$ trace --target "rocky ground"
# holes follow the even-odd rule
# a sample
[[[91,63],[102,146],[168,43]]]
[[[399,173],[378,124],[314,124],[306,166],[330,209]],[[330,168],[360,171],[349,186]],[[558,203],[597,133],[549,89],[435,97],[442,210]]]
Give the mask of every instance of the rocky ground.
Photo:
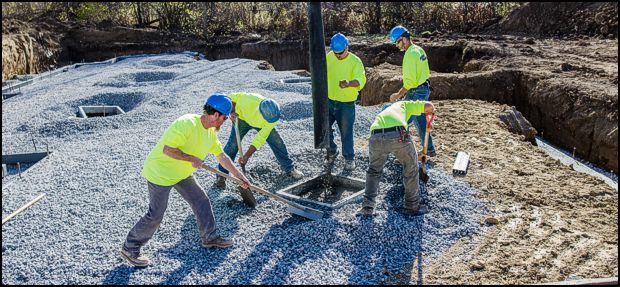
[[[560,164],[519,135],[511,133],[501,124],[498,115],[514,105],[544,138],[607,170],[618,172],[618,57],[617,4],[572,4],[557,8],[546,6],[528,6],[496,24],[478,29],[479,34],[462,34],[434,33],[415,36],[414,42],[426,49],[431,67],[432,100],[438,104],[439,115],[433,128],[439,155],[434,160],[435,168],[450,173],[457,151],[469,152],[471,158],[468,175],[456,179],[478,190],[477,199],[493,203],[493,208],[479,224],[490,231],[459,240],[440,257],[424,256],[424,265],[418,268],[416,260],[385,283],[411,283],[421,280],[425,283],[448,284],[487,283],[519,284],[558,281],[577,278],[618,277],[617,224],[618,192],[597,179]],[[244,57],[269,61],[276,70],[307,69],[307,44],[302,41],[261,41],[252,35],[237,40],[218,44],[204,43],[182,36],[128,28],[94,28],[87,30],[51,22],[32,26],[17,22],[6,22],[3,18],[3,80],[18,74],[39,72],[66,62],[103,60],[122,54],[191,50],[203,52],[211,59]],[[381,35],[351,38],[351,51],[361,57],[367,69],[368,82],[361,95],[361,104],[367,106],[381,104],[402,85],[400,66],[403,55]],[[550,11],[564,18],[575,15],[570,21],[575,28],[535,15],[539,11]],[[367,138],[360,136],[355,141],[358,149],[367,150]],[[62,26],[67,34],[52,33]],[[505,36],[502,31],[518,34]],[[570,9],[582,9],[576,14]]]

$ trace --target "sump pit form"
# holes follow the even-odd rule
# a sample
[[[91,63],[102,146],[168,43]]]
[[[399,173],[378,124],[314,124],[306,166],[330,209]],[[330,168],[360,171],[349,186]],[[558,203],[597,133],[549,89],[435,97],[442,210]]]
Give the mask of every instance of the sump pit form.
[[[79,106],[78,115],[83,118],[98,117],[103,117],[116,115],[126,113],[118,106]]]
[[[6,155],[2,155],[3,174],[3,178],[14,175],[19,175],[23,174],[26,170],[30,168],[50,154],[49,152],[41,152],[39,153],[13,154]]]
[[[365,181],[355,178],[330,174],[322,174],[307,181],[299,183],[276,192],[278,194],[286,198],[303,201],[335,209],[344,205],[352,201],[364,193],[365,187]]]

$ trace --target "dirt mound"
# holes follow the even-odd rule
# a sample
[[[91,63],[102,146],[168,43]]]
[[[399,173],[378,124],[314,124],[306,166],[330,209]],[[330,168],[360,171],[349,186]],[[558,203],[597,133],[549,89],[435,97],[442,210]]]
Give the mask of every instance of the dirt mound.
[[[18,75],[39,73],[58,65],[57,60],[62,50],[61,43],[61,35],[53,31],[55,30],[62,30],[62,25],[59,23],[50,19],[44,19],[37,25],[33,25],[29,23],[14,19],[3,19],[2,24],[2,80],[11,79]]]
[[[504,34],[521,34],[545,36],[566,36],[571,37],[584,35],[589,36],[596,36],[600,38],[618,38],[618,2],[530,2],[522,7],[513,11],[507,16],[499,22],[484,29],[473,30],[472,32],[490,32]]]

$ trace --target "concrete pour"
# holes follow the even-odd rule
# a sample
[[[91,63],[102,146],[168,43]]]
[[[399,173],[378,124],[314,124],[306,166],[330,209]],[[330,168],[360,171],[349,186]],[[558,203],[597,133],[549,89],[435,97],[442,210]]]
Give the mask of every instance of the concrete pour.
[[[129,230],[148,209],[147,181],[138,174],[147,155],[173,120],[186,113],[200,113],[207,96],[214,92],[246,91],[259,93],[278,101],[282,108],[282,118],[277,127],[299,169],[309,178],[321,174],[323,151],[313,149],[313,129],[310,85],[280,83],[281,78],[299,78],[290,72],[258,70],[257,61],[242,59],[211,61],[194,59],[186,54],[128,58],[99,64],[79,66],[21,88],[22,94],[4,101],[2,105],[2,154],[30,152],[33,137],[37,142],[47,143],[53,154],[30,169],[26,177],[3,181],[2,198],[3,218],[42,192],[47,193],[47,197],[2,226],[2,284],[379,284],[387,282],[395,275],[408,275],[418,252],[424,253],[424,264],[440,255],[458,239],[486,232],[487,228],[479,223],[488,206],[475,196],[478,191],[437,169],[429,169],[431,179],[422,192],[431,212],[423,217],[406,217],[394,210],[402,204],[403,187],[401,169],[390,160],[386,165],[375,217],[364,219],[354,216],[360,200],[329,212],[319,221],[310,221],[291,215],[284,204],[259,195],[257,209],[246,208],[232,183],[225,191],[212,187],[216,177],[201,169],[195,176],[210,197],[220,234],[235,238],[237,244],[227,249],[205,249],[200,246],[196,221],[190,207],[176,192],[172,192],[164,220],[152,239],[141,251],[152,259],[154,265],[145,269],[133,269],[119,257],[119,250]],[[255,184],[274,192],[297,182],[283,176],[270,149],[265,145],[254,156],[246,167]],[[74,113],[79,105],[104,105],[120,106],[126,113],[112,117],[78,118]],[[369,127],[380,108],[357,106],[355,138],[368,137]],[[356,149],[357,169],[349,176],[364,179],[368,164],[368,150]],[[225,145],[232,126],[228,121],[219,132],[219,140]],[[344,165],[340,157],[333,172],[340,173]],[[255,133],[251,132],[243,142],[247,146]],[[205,162],[215,166],[215,157],[209,156]]]

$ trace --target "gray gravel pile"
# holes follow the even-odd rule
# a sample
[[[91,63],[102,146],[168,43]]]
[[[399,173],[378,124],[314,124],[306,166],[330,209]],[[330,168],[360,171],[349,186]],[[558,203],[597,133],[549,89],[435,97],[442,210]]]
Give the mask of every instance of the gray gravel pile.
[[[200,246],[195,219],[188,204],[175,192],[171,193],[168,209],[159,230],[141,252],[152,259],[154,265],[145,269],[133,269],[120,258],[119,251],[128,231],[147,210],[148,202],[146,180],[139,175],[144,160],[171,122],[185,113],[200,113],[207,96],[214,92],[246,91],[259,93],[277,100],[281,104],[283,116],[278,128],[298,168],[309,178],[320,174],[324,151],[314,149],[311,92],[308,84],[281,84],[280,79],[297,77],[289,72],[258,70],[256,61],[244,59],[197,61],[185,54],[129,58],[73,68],[22,88],[22,95],[5,100],[2,105],[2,152],[6,154],[33,152],[33,138],[39,147],[48,145],[52,154],[29,169],[25,176],[2,181],[2,214],[4,218],[41,193],[48,194],[42,200],[4,225],[2,233],[2,284],[380,284],[397,274],[408,274],[407,266],[421,251],[425,262],[437,257],[459,239],[486,231],[479,221],[487,206],[475,197],[477,191],[439,170],[429,169],[431,179],[423,193],[431,212],[423,217],[407,217],[394,210],[402,205],[403,187],[401,169],[390,160],[386,165],[375,217],[365,219],[354,216],[361,200],[332,211],[323,209],[327,214],[322,220],[312,221],[289,214],[282,203],[256,194],[260,206],[254,210],[244,206],[232,182],[225,191],[212,187],[216,177],[203,170],[196,172],[197,181],[205,188],[213,205],[220,234],[236,239],[236,245],[227,249],[205,249]],[[255,184],[274,192],[297,182],[283,175],[270,149],[265,144],[246,167]],[[119,105],[127,113],[110,117],[80,118],[76,116],[78,105]],[[380,107],[357,107],[356,139],[369,137],[368,129]],[[363,179],[368,165],[368,151],[357,149],[356,153],[357,169],[348,175]],[[225,145],[232,126],[228,121],[218,135]],[[342,174],[343,161],[340,157],[334,171]],[[211,155],[205,162],[215,166],[215,160]],[[243,141],[246,148],[255,132]]]

